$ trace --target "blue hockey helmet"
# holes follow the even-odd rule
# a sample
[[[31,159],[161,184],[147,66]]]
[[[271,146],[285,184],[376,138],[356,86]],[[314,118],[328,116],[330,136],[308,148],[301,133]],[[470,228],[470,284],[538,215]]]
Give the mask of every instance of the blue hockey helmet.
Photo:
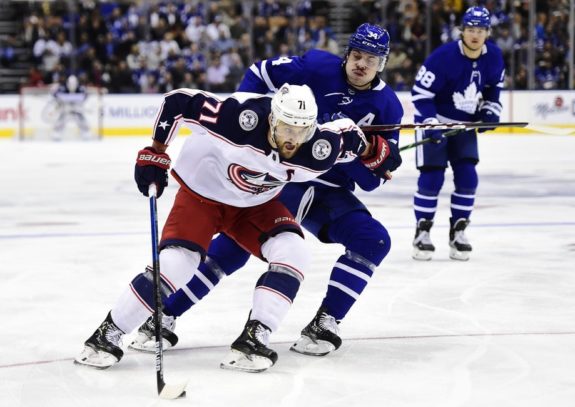
[[[475,6],[467,9],[464,14],[462,20],[462,27],[479,27],[489,29],[490,27],[490,15],[489,11],[485,8],[480,6]]]
[[[382,71],[387,60],[390,50],[390,37],[388,31],[379,26],[365,23],[358,27],[354,33],[349,38],[347,53],[348,53],[353,49],[366,52],[380,57],[380,63],[378,67],[378,71]]]

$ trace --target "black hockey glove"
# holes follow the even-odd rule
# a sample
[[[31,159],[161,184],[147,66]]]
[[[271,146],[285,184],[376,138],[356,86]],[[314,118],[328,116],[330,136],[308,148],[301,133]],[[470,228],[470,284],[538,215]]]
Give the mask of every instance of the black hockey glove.
[[[135,167],[134,177],[137,184],[138,188],[143,195],[148,196],[148,189],[151,184],[156,184],[158,199],[162,194],[164,189],[168,184],[168,169],[170,168],[171,160],[167,153],[159,153],[152,147],[146,147],[138,152],[137,161]]]
[[[424,138],[428,138],[431,139],[431,143],[437,144],[441,144],[445,139],[443,135],[443,130],[425,130],[424,133]]]
[[[375,134],[375,135],[368,136],[371,144],[371,150],[368,156],[361,158],[364,165],[370,169],[377,175],[382,178],[389,180],[392,178],[391,173],[397,169],[402,164],[402,159],[396,141],[392,139],[386,140],[383,136]]]
[[[479,113],[480,119],[481,122],[488,123],[498,123],[500,120],[500,116],[496,114],[491,110],[486,109],[482,109]],[[481,133],[488,131],[494,130],[496,127],[485,127],[487,128],[482,128],[478,129],[478,132]]]

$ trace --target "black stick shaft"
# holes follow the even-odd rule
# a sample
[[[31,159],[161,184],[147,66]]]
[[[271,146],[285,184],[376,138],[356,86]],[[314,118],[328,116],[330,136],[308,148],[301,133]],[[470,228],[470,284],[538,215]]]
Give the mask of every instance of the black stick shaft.
[[[368,132],[386,131],[405,130],[457,130],[462,130],[499,127],[524,127],[528,126],[529,122],[499,122],[495,123],[473,122],[455,122],[451,123],[436,123],[396,124],[374,125],[361,126],[361,130]]]
[[[165,382],[163,376],[163,347],[161,331],[162,327],[161,323],[162,319],[162,305],[160,286],[160,270],[158,246],[158,231],[157,206],[156,189],[154,184],[154,188],[150,187],[150,208],[152,247],[153,270],[154,292],[154,317],[156,347],[155,360],[157,387],[158,394],[160,394],[165,386]]]
[[[419,141],[403,146],[399,148],[399,151],[403,151],[409,149],[425,144],[432,142],[433,138],[426,138]],[[443,133],[443,137],[451,137],[461,133],[464,130],[453,130]]]

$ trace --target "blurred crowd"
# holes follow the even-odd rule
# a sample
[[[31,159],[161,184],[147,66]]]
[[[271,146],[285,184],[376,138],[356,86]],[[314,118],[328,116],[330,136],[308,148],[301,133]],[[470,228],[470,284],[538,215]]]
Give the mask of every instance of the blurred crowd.
[[[72,13],[68,8],[69,2],[30,2],[30,11],[22,20],[22,31],[26,46],[32,50],[33,65],[27,83],[33,86],[58,82],[74,72],[84,84],[100,86],[112,93],[163,93],[181,87],[199,88],[215,92],[233,92],[249,65],[255,61],[276,56],[299,55],[312,48],[324,49],[343,56],[344,50],[335,33],[330,20],[330,1],[296,1],[262,0],[251,2],[253,9],[246,9],[246,2],[230,1],[192,1],[176,0],[152,2],[80,0]],[[527,89],[529,46],[529,0],[495,0],[491,1],[431,0],[431,22],[426,26],[426,2],[415,0],[376,1],[362,0],[354,2],[346,21],[345,32],[350,33],[362,22],[382,24],[391,34],[392,48],[383,78],[397,91],[408,90],[413,83],[416,72],[430,50],[444,43],[458,38],[460,17],[467,7],[479,3],[487,7],[492,15],[492,39],[503,50],[507,66],[506,88]],[[568,82],[569,34],[569,0],[536,1],[535,54],[535,89],[567,89]],[[0,49],[0,64],[9,65],[11,48],[8,40]]]

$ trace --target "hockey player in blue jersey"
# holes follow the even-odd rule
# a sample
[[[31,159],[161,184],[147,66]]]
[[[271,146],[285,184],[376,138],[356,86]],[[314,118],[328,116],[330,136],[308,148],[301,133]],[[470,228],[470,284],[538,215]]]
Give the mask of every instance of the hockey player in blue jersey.
[[[499,122],[501,111],[500,94],[504,78],[504,64],[501,51],[494,43],[487,41],[490,30],[490,14],[484,7],[471,7],[463,14],[460,40],[441,46],[431,53],[418,72],[412,91],[412,98],[415,108],[415,122],[427,123],[466,121]],[[464,234],[473,209],[478,181],[476,166],[479,161],[477,133],[473,130],[445,139],[441,130],[416,131],[416,140],[429,137],[435,142],[418,146],[416,152],[416,164],[419,171],[418,185],[413,202],[417,225],[413,246],[413,258],[417,260],[431,260],[435,248],[430,238],[430,230],[433,224],[440,191],[444,183],[445,171],[449,162],[453,171],[455,188],[451,196],[451,212],[449,238],[450,258],[464,261],[468,260],[472,248]],[[494,128],[483,128],[478,131],[492,130]]]
[[[338,324],[347,314],[390,249],[391,240],[385,227],[375,219],[353,193],[356,184],[364,190],[371,191],[382,183],[358,159],[350,163],[337,165],[314,182],[288,184],[280,197],[293,214],[303,218],[302,225],[322,242],[343,244],[344,250],[332,269],[326,295],[312,321],[303,329],[301,338],[293,345],[292,350],[309,355],[324,355],[341,346]],[[347,116],[360,125],[400,123],[403,115],[403,109],[396,95],[377,75],[384,68],[389,51],[389,36],[386,30],[374,25],[362,24],[349,39],[348,50],[343,58],[318,50],[312,50],[300,57],[281,57],[252,64],[238,90],[262,93],[273,92],[284,82],[310,85],[318,104],[318,117],[328,120],[333,117]],[[163,336],[167,347],[174,345],[178,338],[173,332],[173,316],[179,316],[211,291],[225,275],[229,275],[244,265],[250,255],[225,235],[219,235],[211,244],[206,260],[184,290],[180,290],[165,301],[165,312],[171,315],[164,319]],[[153,350],[154,338],[152,318],[140,328],[132,347],[142,350]],[[402,162],[397,149],[399,131],[388,134],[395,168]]]

